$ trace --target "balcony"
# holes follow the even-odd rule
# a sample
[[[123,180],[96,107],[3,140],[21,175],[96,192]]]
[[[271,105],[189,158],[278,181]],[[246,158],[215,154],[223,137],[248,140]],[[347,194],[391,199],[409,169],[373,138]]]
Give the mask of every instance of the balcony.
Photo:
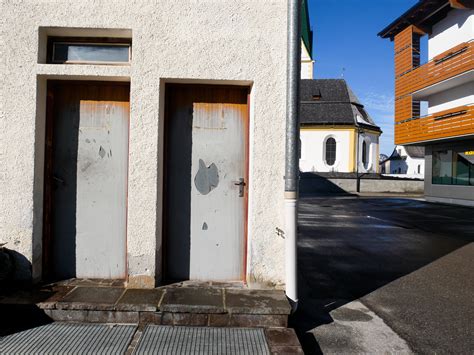
[[[432,60],[423,65],[406,72],[396,78],[395,96],[398,99],[413,93],[464,73],[474,69],[474,41],[470,41],[461,44],[450,49],[433,58]]]
[[[474,102],[473,104],[462,106],[428,115],[417,118],[412,118],[395,123],[395,144],[399,145],[424,142],[447,138],[453,138],[468,135],[474,135]]]

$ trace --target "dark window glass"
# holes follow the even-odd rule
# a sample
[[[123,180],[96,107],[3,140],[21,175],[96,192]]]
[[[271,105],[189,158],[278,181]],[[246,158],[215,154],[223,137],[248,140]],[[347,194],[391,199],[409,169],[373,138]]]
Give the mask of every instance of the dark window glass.
[[[440,151],[434,151],[432,157],[432,184],[452,184],[452,150],[442,150]]]
[[[53,45],[53,62],[65,63],[66,62],[94,62],[117,63],[129,63],[130,45],[128,44],[100,44],[78,43],[67,43],[55,42]]]
[[[336,158],[336,142],[334,138],[331,137],[326,140],[325,155],[325,159],[327,164],[331,166],[335,164]]]
[[[453,172],[454,184],[459,185],[474,185],[474,151],[463,151],[459,152],[454,152],[453,159]]]
[[[367,153],[368,155],[367,148],[367,143],[364,141],[363,140],[362,147],[362,162],[364,167],[367,168],[368,164],[368,160]]]

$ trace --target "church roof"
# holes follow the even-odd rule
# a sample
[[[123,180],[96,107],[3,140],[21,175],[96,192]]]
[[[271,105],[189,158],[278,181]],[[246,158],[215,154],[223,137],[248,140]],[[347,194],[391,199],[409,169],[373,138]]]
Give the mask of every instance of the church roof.
[[[375,123],[344,79],[307,79],[301,80],[300,91],[301,102],[300,121],[300,125],[353,125],[357,127],[363,127],[378,131],[382,131]]]

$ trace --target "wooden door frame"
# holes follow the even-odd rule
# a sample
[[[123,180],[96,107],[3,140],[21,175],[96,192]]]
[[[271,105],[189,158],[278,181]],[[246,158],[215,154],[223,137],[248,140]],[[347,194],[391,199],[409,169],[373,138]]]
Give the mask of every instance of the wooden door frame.
[[[53,156],[54,128],[54,113],[55,105],[54,94],[58,84],[69,85],[100,85],[109,86],[113,85],[120,86],[128,86],[128,90],[129,96],[128,101],[130,106],[130,82],[120,81],[62,80],[47,80],[46,91],[46,110],[44,159],[43,204],[42,249],[42,269],[41,278],[44,282],[54,279],[52,250],[53,246],[52,224],[55,222],[52,220],[53,202],[53,173],[54,161]],[[126,210],[125,219],[125,279],[127,278],[128,272],[127,252],[128,248],[128,188],[129,174],[130,128],[130,111],[129,111],[128,134],[128,144],[126,185],[125,208]]]
[[[162,283],[165,284],[170,281],[167,277],[168,272],[167,267],[167,243],[169,236],[167,230],[168,221],[167,216],[167,203],[169,199],[167,189],[167,179],[168,171],[167,167],[169,135],[168,130],[169,112],[170,88],[189,87],[223,88],[242,89],[242,91],[246,90],[246,98],[247,114],[244,121],[245,157],[245,181],[246,185],[244,191],[244,206],[243,217],[244,221],[243,236],[243,256],[242,260],[243,264],[242,273],[240,280],[247,284],[247,270],[248,234],[248,207],[249,198],[248,198],[250,187],[249,175],[250,153],[250,141],[249,137],[250,129],[250,97],[251,87],[247,85],[208,84],[188,83],[179,83],[167,82],[161,87],[164,92],[163,138],[163,164],[162,168],[163,174],[162,219],[162,249],[161,265],[162,273]]]

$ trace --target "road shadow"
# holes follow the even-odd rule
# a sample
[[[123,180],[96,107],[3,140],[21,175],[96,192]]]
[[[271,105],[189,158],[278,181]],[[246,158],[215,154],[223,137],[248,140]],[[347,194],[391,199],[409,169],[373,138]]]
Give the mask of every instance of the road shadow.
[[[333,322],[330,312],[345,304],[363,297],[400,278],[413,272],[466,245],[474,240],[474,223],[471,218],[474,209],[470,208],[435,204],[400,198],[389,199],[385,198],[340,198],[315,196],[311,197],[306,196],[300,200],[299,211],[298,240],[299,305],[297,311],[290,317],[289,324],[296,332],[306,354],[319,354],[323,352],[313,335],[308,332],[319,326]]]

